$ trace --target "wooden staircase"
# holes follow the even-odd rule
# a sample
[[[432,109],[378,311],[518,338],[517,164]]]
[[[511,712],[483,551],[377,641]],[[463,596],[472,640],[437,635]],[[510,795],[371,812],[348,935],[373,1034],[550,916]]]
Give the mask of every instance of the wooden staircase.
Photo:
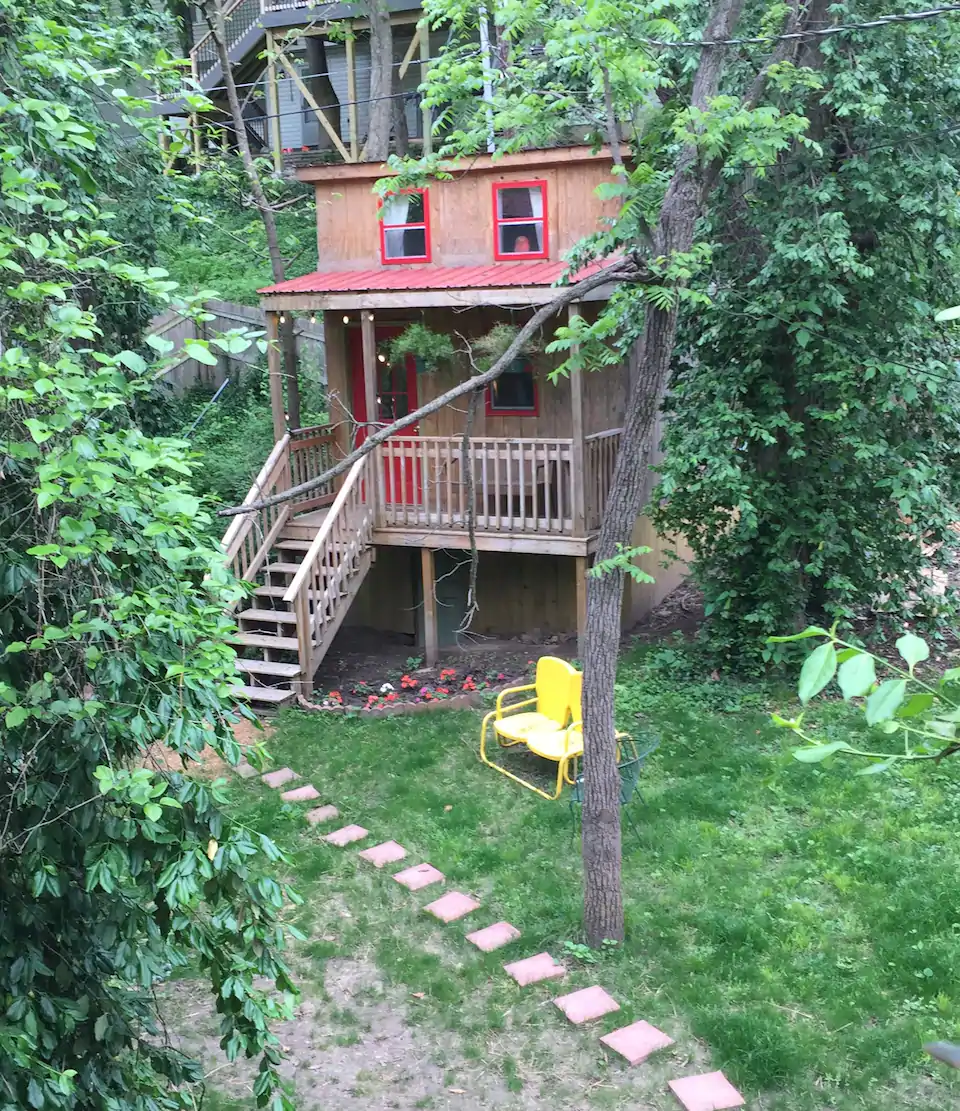
[[[262,707],[276,707],[292,701],[298,693],[309,696],[315,674],[373,562],[373,469],[370,455],[354,464],[335,499],[327,491],[299,504],[288,502],[236,518],[222,541],[236,576],[254,584],[250,597],[237,609],[237,665],[248,681],[235,689],[237,694]],[[246,504],[290,488],[291,467],[298,483],[305,477],[303,464],[308,452],[317,467],[325,466],[315,449],[318,437],[301,439],[309,447],[291,451],[290,435],[279,441],[246,498]],[[316,509],[326,501],[328,508]]]

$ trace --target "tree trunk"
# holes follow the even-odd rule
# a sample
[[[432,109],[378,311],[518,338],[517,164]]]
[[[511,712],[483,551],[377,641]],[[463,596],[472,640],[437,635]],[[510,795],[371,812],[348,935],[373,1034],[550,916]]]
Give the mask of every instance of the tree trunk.
[[[393,83],[393,45],[390,15],[385,0],[369,0],[371,81],[370,88],[370,104],[367,136],[361,156],[361,161],[382,162],[388,158],[393,111],[392,103]]]
[[[606,939],[621,941],[624,936],[621,872],[620,781],[617,767],[614,716],[614,684],[618,655],[624,573],[621,569],[588,580],[583,693],[584,743],[584,791],[582,813],[582,848],[584,872],[584,926],[587,943],[596,948]],[[615,558],[622,547],[629,547],[643,498],[645,469],[650,447],[650,437],[669,378],[677,324],[677,307],[665,311],[647,304],[644,332],[631,354],[631,389],[618,456],[603,516],[595,558],[597,562]],[[687,147],[681,152],[654,231],[654,257],[690,251],[697,219],[700,214],[708,175],[700,175],[696,148]],[[716,47],[703,50],[690,103],[703,111],[718,91],[725,51]],[[709,40],[728,38],[735,27],[744,0],[716,0],[702,38]]]
[[[329,67],[325,49],[325,40],[319,35],[305,35],[307,73],[317,75],[308,79],[306,83],[315,101],[323,110],[323,114],[337,135],[341,138],[340,102],[329,76]],[[333,144],[325,129],[318,124],[320,149],[333,149]]]
[[[285,281],[285,266],[280,247],[273,210],[264,192],[260,177],[250,147],[244,118],[227,50],[222,0],[204,0],[203,10],[214,39],[233,124],[235,139],[254,201],[264,226],[274,282]],[[279,326],[279,336],[287,385],[287,415],[289,427],[296,428],[300,426],[300,405],[296,343],[292,317],[285,315]]]

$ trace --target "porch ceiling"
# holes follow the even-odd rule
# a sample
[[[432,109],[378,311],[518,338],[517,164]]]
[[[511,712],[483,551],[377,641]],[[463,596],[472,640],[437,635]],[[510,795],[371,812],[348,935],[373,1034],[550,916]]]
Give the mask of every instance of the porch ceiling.
[[[516,304],[525,305],[546,303],[555,296],[554,286],[567,271],[567,263],[546,261],[529,263],[499,263],[483,266],[442,267],[438,266],[400,267],[313,273],[260,289],[263,307],[269,309],[341,309],[426,307],[440,305]],[[610,290],[602,289],[587,293],[583,299],[606,299]],[[593,264],[578,273],[578,280],[596,272],[600,264]]]

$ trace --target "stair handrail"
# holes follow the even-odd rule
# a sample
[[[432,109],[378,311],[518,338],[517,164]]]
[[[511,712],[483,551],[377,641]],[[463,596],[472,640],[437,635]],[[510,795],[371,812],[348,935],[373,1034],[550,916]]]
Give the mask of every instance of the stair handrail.
[[[207,44],[207,40],[213,39],[213,31],[209,30],[192,45],[190,52],[193,73],[196,78],[199,70],[200,49]],[[260,21],[263,14],[263,4],[261,0],[257,16],[248,23],[237,36],[229,40],[226,44],[228,52],[250,28]],[[230,19],[233,13],[246,0],[234,0],[224,7],[222,14],[226,26],[226,21]],[[215,62],[208,68],[214,68]]]
[[[242,504],[246,505],[258,501],[266,488],[273,472],[279,462],[285,459],[291,436],[287,433],[275,443],[274,447],[254,481]],[[252,528],[256,517],[256,510],[243,514],[239,514],[234,517],[221,540],[221,544],[225,552],[227,561],[231,561],[243,540]]]
[[[353,489],[361,480],[361,476],[371,456],[367,455],[356,461],[348,472],[347,477],[332,504],[319,530],[302,560],[300,566],[283,598],[284,602],[294,602],[313,572],[314,565],[328,538],[334,527],[334,523],[347,501]]]

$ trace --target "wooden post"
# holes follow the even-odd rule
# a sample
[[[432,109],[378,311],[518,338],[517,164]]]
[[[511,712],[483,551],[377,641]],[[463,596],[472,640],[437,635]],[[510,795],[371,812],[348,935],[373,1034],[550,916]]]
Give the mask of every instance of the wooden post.
[[[287,428],[286,415],[284,405],[283,374],[281,351],[279,341],[279,327],[277,313],[269,310],[265,312],[266,326],[268,373],[275,442],[280,440],[286,434]]]
[[[585,650],[585,642],[587,619],[587,579],[588,559],[584,557],[575,557],[577,616],[578,653],[582,660]]]
[[[201,171],[201,140],[199,126],[199,117],[196,111],[189,114],[189,126],[191,133],[195,174],[199,175]],[[201,91],[199,69],[197,57],[195,51],[191,56],[190,62],[191,66],[191,73],[197,92]]]
[[[374,314],[364,309],[361,313],[361,333],[365,405],[367,426],[363,437],[369,436],[375,428],[378,419],[376,338]],[[371,503],[375,521],[377,520],[378,504],[378,487],[382,478],[382,472],[378,477],[377,483],[372,483],[368,499]],[[374,457],[381,458],[381,448],[374,451]],[[379,470],[379,464],[375,462],[374,466]]]
[[[351,160],[347,150],[314,97],[303,81],[296,69],[290,62],[282,50],[278,50],[277,59],[286,71],[309,106],[314,112],[321,126],[326,132],[337,150],[347,163]]]
[[[420,59],[421,67],[420,71],[421,83],[426,82],[429,69],[430,48],[429,43],[429,24],[425,19],[420,26]],[[432,154],[432,118],[431,109],[427,105],[422,103],[421,108],[423,124],[422,154],[426,156]]]
[[[422,583],[424,610],[424,645],[426,666],[431,667],[436,665],[438,657],[438,631],[434,551],[425,547],[421,549]]]
[[[586,535],[585,485],[582,375],[579,370],[572,370],[569,377],[571,394],[572,476],[572,500],[573,534],[578,538]],[[578,304],[572,303],[568,307],[568,319],[571,327],[580,313]],[[577,351],[575,346],[573,353]]]
[[[355,38],[353,24],[348,23],[345,45],[346,53],[345,57],[347,74],[348,117],[350,153],[350,161],[354,163],[358,161],[359,153],[358,119],[356,97]]]
[[[266,69],[265,74],[268,121],[274,169],[278,175],[282,170],[282,154],[280,128],[280,118],[275,53],[274,36],[268,29],[265,33],[266,49]]]

